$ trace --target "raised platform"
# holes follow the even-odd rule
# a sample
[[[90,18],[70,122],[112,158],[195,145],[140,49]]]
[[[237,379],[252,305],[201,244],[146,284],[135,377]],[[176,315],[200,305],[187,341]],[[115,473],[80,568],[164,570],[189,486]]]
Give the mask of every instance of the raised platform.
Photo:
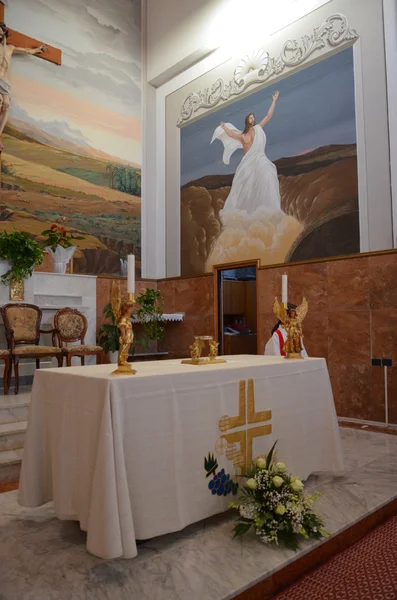
[[[55,517],[50,504],[36,509],[21,508],[17,502],[17,491],[0,494],[0,556],[2,592],[6,598],[43,598],[52,595],[60,599],[103,600],[107,598],[137,600],[228,600],[232,598],[243,600],[264,600],[304,570],[316,564],[316,560],[342,549],[378,522],[396,511],[397,497],[397,436],[343,428],[341,432],[345,454],[346,474],[337,478],[325,473],[309,477],[306,489],[323,492],[315,508],[325,517],[325,523],[332,536],[324,542],[305,542],[299,552],[262,545],[253,535],[235,541],[231,537],[234,516],[229,513],[198,523],[181,532],[142,542],[136,559],[104,561],[88,554],[85,547],[85,535],[75,523],[58,521]]]
[[[27,423],[28,410],[30,401],[30,388],[22,388],[20,393],[16,396],[11,393],[8,396],[0,395],[0,492],[7,488],[7,484],[12,484],[18,481],[20,470]]]

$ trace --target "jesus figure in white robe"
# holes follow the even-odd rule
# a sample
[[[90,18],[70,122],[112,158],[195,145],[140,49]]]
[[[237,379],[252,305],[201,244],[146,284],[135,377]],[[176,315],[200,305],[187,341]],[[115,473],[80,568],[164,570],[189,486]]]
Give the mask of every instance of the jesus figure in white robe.
[[[236,215],[249,218],[262,217],[267,213],[273,215],[281,212],[280,192],[276,166],[265,155],[266,137],[263,128],[273,116],[279,94],[277,90],[273,95],[272,103],[266,116],[257,125],[253,112],[245,118],[245,128],[243,133],[229,123],[221,123],[214,133],[211,143],[216,139],[220,139],[224,145],[223,162],[229,164],[231,155],[239,148],[243,149],[244,155],[235,173],[230,191],[220,215],[223,225],[227,225],[228,219],[236,216]]]

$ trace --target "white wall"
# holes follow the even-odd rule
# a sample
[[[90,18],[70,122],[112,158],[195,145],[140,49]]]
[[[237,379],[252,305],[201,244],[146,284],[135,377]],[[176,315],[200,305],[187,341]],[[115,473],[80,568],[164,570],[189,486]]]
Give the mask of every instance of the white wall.
[[[240,55],[248,41],[255,45],[266,37],[306,15],[332,0],[277,0],[276,4],[265,0],[144,0],[146,13],[146,53],[147,81],[157,87],[189,68],[217,48],[228,49]]]
[[[394,247],[397,248],[397,4],[396,0],[383,0],[384,10],[385,38],[386,63],[388,101],[389,123],[390,166],[393,213],[393,231]]]
[[[200,51],[206,48],[210,51],[210,47],[206,46],[208,39],[208,24],[227,2],[226,0],[146,0],[147,68],[147,81],[151,82],[160,79],[164,76],[177,74],[174,69],[179,65],[177,71],[181,72],[193,64],[200,55]]]

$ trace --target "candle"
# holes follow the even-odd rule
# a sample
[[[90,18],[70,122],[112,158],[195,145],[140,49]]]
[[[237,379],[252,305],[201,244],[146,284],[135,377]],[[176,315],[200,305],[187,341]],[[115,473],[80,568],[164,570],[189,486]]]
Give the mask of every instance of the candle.
[[[133,255],[128,255],[127,270],[127,293],[131,293],[134,294],[135,292],[135,256]]]
[[[283,303],[287,304],[288,300],[288,279],[287,274],[283,274],[282,277],[282,303]]]

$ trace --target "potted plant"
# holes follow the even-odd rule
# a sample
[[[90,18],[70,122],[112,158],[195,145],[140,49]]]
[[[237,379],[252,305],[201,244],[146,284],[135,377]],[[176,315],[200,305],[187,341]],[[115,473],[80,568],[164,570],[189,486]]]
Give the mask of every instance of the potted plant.
[[[135,300],[138,306],[135,315],[135,321],[142,325],[145,338],[140,342],[148,346],[148,340],[162,340],[165,332],[164,321],[162,317],[163,313],[164,303],[163,298],[160,292],[151,288],[146,288],[141,294],[137,296]]]
[[[24,287],[23,280],[32,275],[35,265],[40,264],[43,259],[43,251],[37,242],[31,238],[28,232],[14,231],[10,233],[4,231],[0,233],[0,258],[9,262],[10,267],[1,277],[2,282],[6,285],[10,285],[10,300],[24,300]]]
[[[118,353],[120,346],[119,341],[120,331],[117,325],[117,321],[112,309],[110,301],[103,309],[103,313],[107,320],[109,321],[101,326],[98,331],[98,343],[103,349],[105,354],[107,354],[111,363],[117,363]]]
[[[135,351],[135,346],[138,344],[148,347],[149,340],[159,340],[163,339],[164,333],[164,322],[162,318],[163,306],[163,299],[160,292],[149,288],[138,295],[135,300],[138,308],[133,316],[133,321],[142,325],[144,337],[137,337],[134,331],[134,341],[130,351],[132,356]],[[117,321],[112,309],[111,303],[107,303],[102,312],[108,321],[102,325],[98,331],[98,342],[102,347],[112,363],[116,363],[118,355],[120,330],[117,325]]]
[[[83,240],[84,236],[76,236],[66,230],[64,226],[59,226],[55,223],[48,229],[44,231],[40,234],[46,236],[46,239],[44,240],[45,248],[52,257],[54,261],[54,272],[63,274],[66,272],[66,268],[76,249],[76,246],[72,244],[72,240]]]

